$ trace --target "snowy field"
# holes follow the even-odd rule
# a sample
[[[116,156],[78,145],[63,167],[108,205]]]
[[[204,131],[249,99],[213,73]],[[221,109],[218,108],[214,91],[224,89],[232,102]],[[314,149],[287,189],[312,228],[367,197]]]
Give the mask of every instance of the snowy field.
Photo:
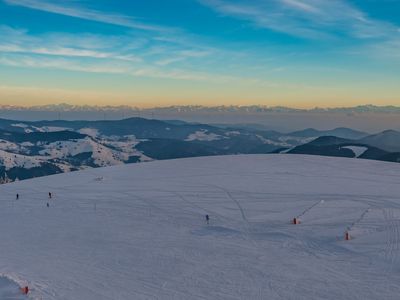
[[[400,299],[400,164],[364,160],[292,155],[254,155],[195,158],[117,166],[39,178],[0,186],[0,299],[115,300],[142,299]],[[27,285],[31,290],[27,297],[20,294],[17,287]],[[299,217],[301,225],[290,224],[293,217]],[[210,226],[205,223],[205,214],[210,214]],[[352,240],[343,240],[347,229]],[[53,198],[48,200],[48,192],[53,192]],[[14,199],[17,192],[20,196],[19,200]]]

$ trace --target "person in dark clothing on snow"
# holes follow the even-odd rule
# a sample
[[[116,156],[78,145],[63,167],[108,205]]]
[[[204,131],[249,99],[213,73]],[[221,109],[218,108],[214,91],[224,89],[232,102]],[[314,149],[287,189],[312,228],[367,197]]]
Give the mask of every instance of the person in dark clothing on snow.
[[[20,199],[19,198],[19,194],[17,192],[16,196],[16,200]]]
[[[206,216],[206,220],[207,226],[209,223],[209,218],[210,220],[208,213]]]
[[[49,207],[49,203],[47,203],[46,206]]]
[[[49,194],[49,199],[53,198],[52,197],[52,193],[50,191],[49,193],[48,196]]]

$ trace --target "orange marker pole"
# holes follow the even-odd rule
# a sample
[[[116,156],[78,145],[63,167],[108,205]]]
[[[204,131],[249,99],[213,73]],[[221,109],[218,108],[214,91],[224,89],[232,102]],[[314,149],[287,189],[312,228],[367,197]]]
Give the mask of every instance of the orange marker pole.
[[[28,286],[23,287],[21,288],[21,292],[24,294],[28,294],[29,293],[29,289]]]

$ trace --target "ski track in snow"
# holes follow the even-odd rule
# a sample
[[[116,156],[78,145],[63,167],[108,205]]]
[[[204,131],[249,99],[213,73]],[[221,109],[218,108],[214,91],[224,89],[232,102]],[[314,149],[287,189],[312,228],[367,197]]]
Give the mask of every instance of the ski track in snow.
[[[97,299],[304,299],[397,299],[400,292],[400,197],[400,165],[360,160],[292,155],[253,155],[197,158],[155,162],[89,170],[34,179],[0,186],[0,298],[10,292],[18,299]],[[27,285],[32,289],[28,297],[18,294],[17,286]],[[292,218],[301,215],[302,224],[290,225]],[[348,229],[353,240],[344,241],[344,233]],[[209,227],[205,223],[205,213],[211,216]],[[48,200],[48,192],[53,192],[53,198]],[[17,192],[21,199],[14,200]]]

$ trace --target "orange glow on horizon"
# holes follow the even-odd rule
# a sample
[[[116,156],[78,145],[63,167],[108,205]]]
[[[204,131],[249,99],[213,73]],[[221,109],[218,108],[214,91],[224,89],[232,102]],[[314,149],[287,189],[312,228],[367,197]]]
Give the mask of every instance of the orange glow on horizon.
[[[121,93],[55,89],[51,89],[28,87],[0,87],[0,104],[5,105],[26,107],[65,103],[72,105],[107,106],[128,106],[141,108],[142,109],[160,107],[194,105],[211,106],[246,106],[259,105],[268,107],[281,106],[302,109],[311,109],[317,107],[323,108],[338,107],[351,107],[369,104],[380,106],[384,106],[388,105],[399,106],[400,100],[388,97],[381,100],[374,100],[374,95],[367,96],[353,97],[339,94],[324,96],[320,93],[310,96],[306,93],[295,95],[277,95],[274,92],[262,94],[259,90],[256,96],[248,97],[240,94],[222,93],[214,95],[211,93],[198,93],[195,91],[191,95],[190,91],[185,90],[166,93],[159,92],[153,93],[140,91],[142,95],[127,92]]]

